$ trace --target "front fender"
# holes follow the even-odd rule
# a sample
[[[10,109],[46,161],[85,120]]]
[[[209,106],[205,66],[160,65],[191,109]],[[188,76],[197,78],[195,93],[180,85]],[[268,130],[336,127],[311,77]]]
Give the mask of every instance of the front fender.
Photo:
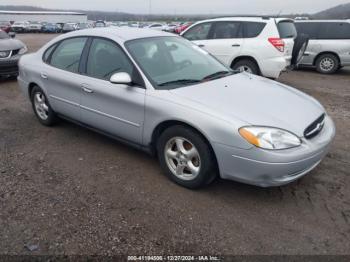
[[[154,131],[158,125],[166,121],[176,121],[184,123],[192,127],[202,134],[211,144],[217,143],[242,149],[250,149],[252,146],[243,139],[238,133],[238,129],[246,124],[239,120],[235,121],[231,121],[220,116],[207,111],[200,105],[196,106],[186,105],[175,100],[177,99],[167,91],[154,91],[167,94],[167,98],[165,96],[150,95],[146,95],[145,108],[145,118],[143,136],[143,146],[149,146],[152,141],[152,136]]]

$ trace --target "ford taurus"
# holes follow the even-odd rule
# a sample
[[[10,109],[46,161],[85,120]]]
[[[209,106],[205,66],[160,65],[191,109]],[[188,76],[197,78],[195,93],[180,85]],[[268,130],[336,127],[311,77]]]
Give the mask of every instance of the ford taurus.
[[[30,100],[37,118],[43,125],[52,126],[58,117],[67,119],[157,155],[161,166],[167,176],[175,182],[185,187],[196,188],[209,184],[219,175],[222,179],[228,179],[264,187],[284,185],[300,178],[317,166],[327,153],[335,134],[335,127],[322,105],[313,98],[295,89],[277,82],[244,72],[238,73],[225,66],[201,48],[182,38],[168,33],[145,29],[121,28],[117,29],[102,28],[78,31],[59,36],[34,53],[23,56],[19,62],[20,73],[18,79],[21,89]]]

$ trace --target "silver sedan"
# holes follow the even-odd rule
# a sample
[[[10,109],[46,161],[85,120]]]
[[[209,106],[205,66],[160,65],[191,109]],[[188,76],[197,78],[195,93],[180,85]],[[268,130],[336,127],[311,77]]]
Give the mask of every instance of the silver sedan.
[[[19,84],[25,95],[31,100],[35,114],[40,122],[47,126],[54,125],[58,117],[70,120],[156,155],[165,174],[176,183],[189,188],[197,188],[210,183],[217,177],[233,180],[264,187],[284,185],[301,177],[317,166],[326,154],[335,135],[335,127],[322,105],[313,98],[291,87],[252,74],[235,72],[223,65],[205,51],[185,39],[167,33],[144,29],[116,28],[82,30],[60,36],[48,43],[37,52],[23,56],[20,61]]]

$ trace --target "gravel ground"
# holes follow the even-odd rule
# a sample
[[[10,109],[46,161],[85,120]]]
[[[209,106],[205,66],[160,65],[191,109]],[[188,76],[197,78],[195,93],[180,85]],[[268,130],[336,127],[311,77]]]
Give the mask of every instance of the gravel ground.
[[[317,168],[301,180],[284,187],[264,189],[233,182],[220,180],[200,191],[190,191],[173,184],[161,172],[156,159],[103,136],[70,123],[63,121],[53,128],[42,127],[33,115],[29,102],[20,92],[16,80],[4,80],[0,82],[0,254],[39,254],[43,255],[74,254],[102,255],[135,254],[283,254],[350,254],[350,80],[350,69],[344,69],[337,74],[329,76],[320,75],[310,70],[297,71],[284,74],[280,80],[314,96],[325,106],[337,125],[337,136],[329,154]],[[35,50],[49,40],[54,35],[29,34],[17,36],[29,45],[30,50]]]

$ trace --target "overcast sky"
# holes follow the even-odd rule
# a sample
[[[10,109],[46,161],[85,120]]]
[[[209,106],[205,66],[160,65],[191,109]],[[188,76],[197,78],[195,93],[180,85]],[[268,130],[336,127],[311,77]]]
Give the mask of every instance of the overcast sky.
[[[281,11],[283,13],[312,13],[332,7],[339,4],[348,3],[350,0],[274,0],[1,0],[1,5],[29,5],[50,8],[92,10],[115,11],[120,11],[132,13],[149,13],[150,7],[150,1],[152,2],[151,8],[152,13],[183,14],[196,14],[200,13],[209,14],[222,14],[226,13],[239,14],[277,14]]]

